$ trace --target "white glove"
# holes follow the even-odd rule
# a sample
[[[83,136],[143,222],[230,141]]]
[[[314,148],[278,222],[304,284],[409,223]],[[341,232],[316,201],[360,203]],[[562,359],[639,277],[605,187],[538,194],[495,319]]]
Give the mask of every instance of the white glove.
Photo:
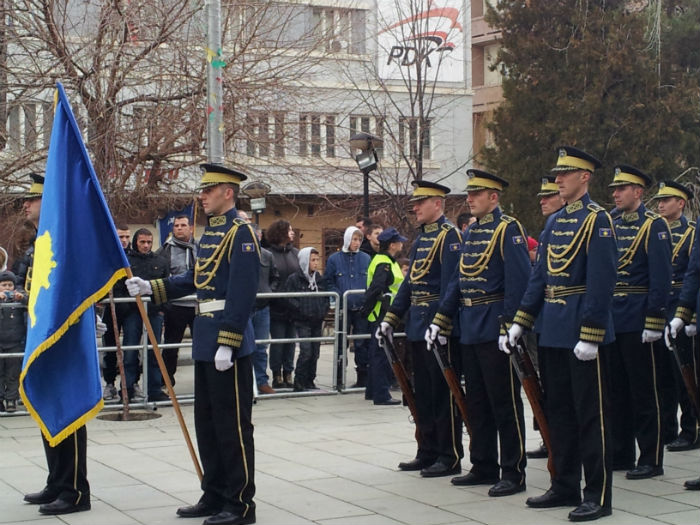
[[[598,346],[597,344],[585,341],[578,341],[574,349],[574,353],[577,358],[582,361],[587,361],[591,360],[596,359],[598,352]]]
[[[100,338],[105,334],[107,330],[107,326],[97,314],[96,317],[96,338]]]
[[[696,336],[697,332],[697,325],[695,324],[690,324],[685,327],[685,332],[688,337],[692,337]]]
[[[510,345],[515,346],[517,342],[522,336],[524,332],[524,327],[517,323],[513,323],[508,330],[507,338]],[[502,350],[507,354],[510,354],[510,351],[506,348],[504,343]],[[500,336],[499,339],[500,342]]]
[[[378,339],[384,337],[393,343],[393,328],[388,322],[382,321],[379,325],[375,333],[375,337]]]
[[[220,345],[217,350],[214,360],[215,366],[218,371],[225,371],[232,367],[233,365],[232,359],[233,353],[232,347],[224,345]]]
[[[670,349],[672,345],[671,340],[676,338],[680,329],[685,325],[684,321],[680,318],[674,317],[669,323],[664,332],[664,337],[668,348]]]
[[[510,350],[507,348],[506,344],[508,340],[508,339],[507,335],[499,335],[498,342],[498,346],[501,351],[507,354],[510,354]]]
[[[150,282],[143,279],[139,277],[133,277],[125,280],[126,287],[129,293],[132,297],[139,295],[152,295],[152,290]]]
[[[663,332],[654,330],[644,329],[642,335],[642,343],[652,343],[658,340],[663,336]]]
[[[431,323],[426,330],[424,338],[426,342],[428,348],[429,348],[436,343],[440,330],[439,326]]]

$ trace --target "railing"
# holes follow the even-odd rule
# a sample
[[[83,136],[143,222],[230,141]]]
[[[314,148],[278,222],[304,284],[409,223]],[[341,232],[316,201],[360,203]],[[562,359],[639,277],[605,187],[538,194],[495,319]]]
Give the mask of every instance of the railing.
[[[346,387],[346,371],[348,359],[348,343],[352,341],[371,338],[372,334],[348,334],[348,295],[363,294],[365,290],[348,290],[342,295],[342,303],[338,294],[334,292],[293,292],[261,293],[256,296],[260,299],[272,299],[312,295],[320,297],[331,297],[335,299],[336,307],[333,312],[333,331],[331,335],[303,338],[299,337],[274,339],[270,338],[255,340],[256,344],[315,342],[332,345],[331,377],[327,384],[332,385],[330,390],[315,390],[299,392],[285,391],[263,395],[265,399],[285,397],[297,397],[323,395],[330,395],[349,392],[356,392],[363,389]],[[169,401],[156,402],[148,400],[148,364],[147,351],[152,348],[147,339],[145,327],[142,332],[141,343],[137,345],[121,346],[123,351],[138,350],[141,354],[142,371],[141,380],[145,395],[142,401],[129,402],[131,406],[145,408],[160,405],[167,405]],[[177,348],[184,349],[191,348],[191,342],[184,339],[181,343],[159,344],[159,349]],[[194,393],[177,393],[178,400],[185,403],[192,402],[194,398]],[[101,352],[117,352],[117,346],[104,346],[100,344],[97,349]],[[23,358],[24,353],[0,354],[0,359],[13,358]],[[114,298],[114,303],[135,303],[135,298]],[[0,303],[0,307],[27,307],[20,303]],[[122,408],[122,403],[106,403],[106,408]],[[107,311],[110,302],[106,299],[100,303]],[[183,299],[195,299],[195,296],[189,296]],[[142,297],[145,302],[149,301],[149,297]],[[27,414],[23,410],[15,414]],[[400,337],[404,334],[395,334]],[[341,367],[340,374],[338,368]]]

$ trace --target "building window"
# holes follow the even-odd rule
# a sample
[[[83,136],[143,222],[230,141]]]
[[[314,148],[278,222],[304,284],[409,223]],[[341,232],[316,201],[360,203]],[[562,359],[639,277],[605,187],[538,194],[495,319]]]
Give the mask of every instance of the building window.
[[[399,147],[402,153],[412,159],[417,158],[419,149],[422,143],[422,159],[429,159],[431,154],[431,119],[424,119],[422,129],[418,118],[409,118],[403,117],[399,119]]]
[[[366,11],[357,9],[342,9],[326,7],[317,7],[312,10],[313,24],[316,35],[324,41],[326,52],[333,53],[362,54],[366,52]]]
[[[483,61],[484,65],[484,71],[483,76],[484,80],[483,84],[486,86],[496,86],[501,85],[502,81],[501,74],[498,68],[492,69],[498,58],[498,52],[500,48],[500,44],[493,44],[484,47],[484,57]]]
[[[336,125],[336,119],[335,115],[310,114],[302,114],[299,118],[299,156],[304,156],[308,155],[310,150],[311,156],[316,157],[324,156],[328,158],[335,157],[336,135],[335,129]]]
[[[339,229],[324,228],[322,231],[323,249],[324,269],[327,265],[328,257],[342,249],[344,237],[344,231]]]
[[[284,131],[285,121],[284,113],[251,112],[246,115],[246,154],[251,157],[270,157],[274,151],[275,156],[280,158],[285,156],[285,135]]]
[[[349,137],[360,132],[370,133],[382,139],[384,134],[384,118],[364,115],[350,115],[349,120]],[[375,149],[379,158],[383,158],[383,147]]]
[[[12,151],[34,151],[48,145],[53,117],[53,104],[46,102],[32,103],[21,103],[17,101],[10,101],[8,104],[7,117],[3,139],[0,145],[0,149],[7,148]]]

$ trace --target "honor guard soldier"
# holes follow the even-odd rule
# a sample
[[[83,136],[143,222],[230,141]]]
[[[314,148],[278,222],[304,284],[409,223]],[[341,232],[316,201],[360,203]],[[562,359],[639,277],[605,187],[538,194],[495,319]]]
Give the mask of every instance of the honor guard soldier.
[[[663,444],[660,420],[660,410],[653,343],[662,338],[665,321],[665,309],[671,289],[671,236],[666,222],[657,214],[647,210],[642,202],[644,188],[650,184],[651,178],[638,169],[625,165],[615,166],[614,180],[610,185],[616,206],[621,212],[614,220],[618,249],[617,282],[613,299],[613,316],[616,341],[607,354],[611,385],[613,469],[628,470],[626,477],[630,479],[642,479],[663,474]],[[635,437],[639,446],[640,455],[635,468]]]
[[[662,399],[662,428],[672,430],[672,435],[667,446],[667,451],[683,451],[700,447],[700,439],[697,415],[693,407],[679,369],[674,358],[662,344],[654,347],[661,350],[656,356],[659,371],[657,377],[667,388],[660,392]],[[672,180],[660,182],[658,193],[653,197],[657,204],[659,213],[667,222],[671,232],[672,250],[672,286],[665,318],[670,322],[674,316],[694,242],[695,236],[695,226],[683,214],[687,203],[693,196],[692,192],[684,186]],[[693,338],[697,329],[693,323],[676,336],[675,345],[684,363],[693,363]],[[681,408],[680,426],[681,430],[678,435],[677,412],[679,403]],[[669,399],[663,402],[667,392]]]
[[[678,304],[673,318],[666,329],[666,333],[667,345],[671,344],[669,338],[677,338],[684,326],[690,324],[694,316],[700,309],[700,235],[695,235],[694,244],[688,264],[687,270],[684,276],[683,285],[678,300]],[[700,478],[689,480],[684,483],[685,488],[689,490],[700,490]],[[698,356],[698,349],[695,345],[695,376],[697,379],[700,375],[698,368],[700,361],[700,356]],[[700,217],[695,224],[696,232],[700,225]]]
[[[470,417],[471,434],[469,450],[472,467],[468,474],[451,479],[453,485],[493,485],[487,493],[493,497],[512,495],[525,490],[525,430],[522,399],[520,394],[521,386],[507,355],[499,351],[498,344],[500,330],[499,317],[513,318],[527,285],[531,267],[527,246],[527,236],[516,218],[503,214],[499,206],[500,194],[509,184],[498,176],[479,170],[468,170],[467,201],[472,215],[478,219],[467,231],[459,263],[425,337],[428,344],[435,344],[438,334],[448,337],[452,330],[452,320],[456,313],[460,328],[461,363],[465,375],[466,399]]]
[[[550,216],[541,237],[541,257],[536,263],[525,294],[508,333],[509,342],[513,345],[526,329],[531,329],[539,313],[542,319],[539,341],[543,390],[547,393],[545,413],[549,419],[555,475],[548,490],[542,496],[527,498],[527,505],[534,508],[578,506],[568,514],[571,521],[589,521],[611,514],[612,473],[609,455],[605,378],[598,354],[598,346],[612,342],[614,335],[611,306],[615,281],[617,256],[612,220],[605,210],[589,198],[588,189],[593,171],[601,165],[596,158],[576,148],[564,146],[558,149],[557,165],[553,169],[560,194],[566,203],[565,207]],[[582,464],[585,478],[582,502],[580,484]]]
[[[194,268],[182,274],[164,279],[145,281],[137,277],[126,280],[130,295],[151,294],[156,305],[194,293],[197,297],[197,315],[195,319],[192,355],[195,362],[195,426],[199,452],[203,467],[202,496],[195,505],[178,509],[177,514],[182,517],[212,516],[203,522],[207,525],[234,525],[255,523],[253,426],[251,420],[253,393],[252,354],[256,348],[251,318],[257,290],[260,256],[257,237],[247,221],[237,218],[235,203],[240,183],[247,178],[242,172],[212,164],[204,164],[199,196],[207,218],[207,223],[199,244]]]
[[[556,176],[550,173],[541,179],[540,191],[536,194],[539,199],[542,216],[546,218],[552,214],[560,210],[565,204],[559,193],[559,188],[555,181]],[[548,451],[543,441],[540,445],[537,449],[526,452],[526,457],[534,459],[548,457]],[[540,326],[542,321],[541,316],[537,317],[533,330],[535,334],[540,334]],[[539,355],[539,344],[537,344],[537,365],[538,371],[542,376],[542,361]],[[541,249],[542,245],[541,242],[542,232],[538,241],[537,253],[534,261],[542,257]],[[539,430],[537,425],[537,421],[533,419],[535,430]],[[528,349],[532,354],[532,347],[529,343]]]
[[[444,217],[444,197],[450,190],[446,187],[429,181],[413,181],[414,189],[411,199],[413,211],[420,226],[418,236],[411,249],[409,273],[401,285],[390,308],[378,329],[385,337],[390,338],[404,315],[408,311],[408,319],[406,323],[407,345],[413,359],[415,396],[418,416],[416,424],[420,432],[417,455],[413,460],[400,463],[399,469],[406,471],[419,469],[422,477],[436,477],[461,473],[460,459],[463,455],[461,439],[461,424],[448,385],[434,356],[428,351],[424,337],[425,332],[436,313],[440,299],[459,260],[462,243],[459,230]]]
[[[42,432],[42,439],[48,467],[46,486],[41,491],[24,495],[24,501],[33,504],[40,504],[39,513],[47,515],[58,515],[90,510],[90,488],[87,476],[86,454],[87,450],[87,427],[83,425],[55,446],[51,447]],[[44,184],[44,176],[31,172],[30,177],[32,181],[30,188],[24,196],[23,208],[27,221],[38,227]],[[34,243],[16,263],[14,267],[20,287],[28,294],[30,290],[34,250]]]

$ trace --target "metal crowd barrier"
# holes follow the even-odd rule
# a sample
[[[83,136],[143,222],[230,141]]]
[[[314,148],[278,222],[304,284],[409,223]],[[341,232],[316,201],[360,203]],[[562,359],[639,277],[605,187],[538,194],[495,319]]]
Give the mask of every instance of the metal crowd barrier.
[[[264,399],[286,397],[301,397],[356,392],[363,389],[347,387],[348,342],[352,341],[371,338],[372,334],[348,334],[348,296],[355,294],[363,294],[365,290],[346,290],[341,299],[336,292],[282,292],[257,294],[258,299],[269,299],[306,296],[311,295],[323,297],[331,297],[335,299],[335,308],[333,312],[333,334],[328,336],[300,338],[269,338],[256,340],[255,343],[268,345],[267,351],[269,356],[269,345],[275,343],[302,342],[306,341],[332,345],[330,390],[317,390],[298,392],[283,391],[258,397],[256,388],[256,399]],[[153,408],[163,405],[169,405],[169,401],[154,402],[147,399],[148,385],[148,366],[147,351],[152,348],[148,341],[145,325],[142,330],[141,343],[137,345],[122,346],[122,351],[139,350],[141,355],[141,379],[142,389],[145,394],[143,400],[130,402],[131,407]],[[159,349],[180,348],[192,348],[191,341],[184,340],[180,343],[159,343]],[[179,401],[185,404],[193,402],[194,392],[177,395]],[[100,341],[97,348],[101,352],[117,352],[117,346],[103,346]],[[23,358],[24,353],[0,354],[0,359],[13,358]],[[114,298],[114,303],[135,303],[135,298]],[[109,402],[104,405],[108,409],[121,409],[124,404]],[[21,303],[0,303],[0,307],[27,307]],[[108,298],[98,304],[104,307],[103,318],[110,307]],[[405,333],[396,333],[395,337],[403,337]],[[195,295],[182,298],[195,300]],[[143,302],[149,302],[149,297],[142,297]],[[14,414],[27,414],[23,410]]]

